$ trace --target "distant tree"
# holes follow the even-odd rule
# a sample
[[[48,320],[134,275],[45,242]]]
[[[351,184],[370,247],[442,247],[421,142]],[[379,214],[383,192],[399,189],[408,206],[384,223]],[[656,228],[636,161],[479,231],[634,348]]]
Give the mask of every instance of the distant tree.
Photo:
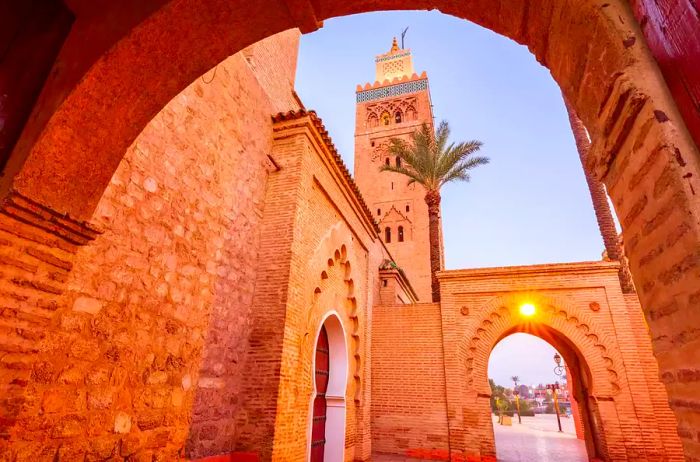
[[[499,418],[499,424],[503,424],[503,417],[504,413],[508,410],[509,406],[509,402],[507,400],[500,397],[496,397],[495,401],[498,412]]]
[[[491,390],[491,407],[493,412],[498,412],[498,407],[496,401],[497,398],[503,400],[507,402],[505,394],[505,387],[498,385],[496,385],[494,379],[489,379],[489,383]]]

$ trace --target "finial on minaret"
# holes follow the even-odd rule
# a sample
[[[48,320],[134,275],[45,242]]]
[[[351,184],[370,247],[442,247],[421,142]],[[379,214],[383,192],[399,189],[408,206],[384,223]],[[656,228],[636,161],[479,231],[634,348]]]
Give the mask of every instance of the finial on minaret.
[[[393,38],[392,46],[390,52],[393,53],[397,52],[399,49],[397,39],[398,38],[394,37]]]
[[[404,43],[405,36],[409,27],[408,26],[402,31],[401,36],[402,39],[401,44],[401,49],[403,49],[405,48]]]

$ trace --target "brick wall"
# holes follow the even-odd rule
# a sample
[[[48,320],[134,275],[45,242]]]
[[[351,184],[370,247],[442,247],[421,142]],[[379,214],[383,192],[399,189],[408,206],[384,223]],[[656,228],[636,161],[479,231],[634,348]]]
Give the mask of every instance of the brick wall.
[[[399,270],[391,267],[383,266],[378,275],[380,286],[378,302],[380,305],[407,304],[416,303],[416,296],[409,282]]]
[[[372,340],[372,432],[373,452],[378,453],[401,454],[425,458],[438,458],[447,454],[447,419],[441,317],[439,304],[417,304],[413,305],[382,305],[373,307]]]
[[[263,460],[303,460],[307,457],[308,435],[313,384],[312,359],[320,323],[330,311],[336,312],[345,330],[348,356],[348,379],[345,397],[346,420],[345,439],[345,458],[363,460],[369,458],[369,344],[366,333],[370,317],[369,308],[377,291],[375,275],[381,261],[387,257],[376,233],[371,219],[317,116],[303,112],[276,116],[273,156],[279,170],[270,175],[262,225],[261,258],[253,305],[253,332],[250,338],[249,371],[244,389],[254,399],[248,400],[241,424],[243,431],[239,449],[258,452]]]
[[[32,342],[2,341],[13,349],[12,356],[3,355],[2,386],[18,395],[3,408],[11,413],[10,439],[22,438],[11,449],[22,460],[52,460],[57,452],[63,460],[73,460],[84,454],[95,457],[175,458],[219,453],[235,449],[236,436],[235,417],[242,404],[241,386],[258,256],[259,226],[262,218],[267,174],[274,168],[267,158],[272,146],[270,114],[281,108],[297,107],[291,88],[299,32],[290,30],[254,46],[216,66],[178,95],[153,119],[128,150],[99,203],[93,219],[104,232],[82,249],[64,239],[2,217],[2,237],[15,261],[12,273],[3,271],[1,284],[14,284],[21,292],[5,291],[4,318]],[[274,65],[285,55],[284,65]],[[243,55],[256,63],[254,69]]]

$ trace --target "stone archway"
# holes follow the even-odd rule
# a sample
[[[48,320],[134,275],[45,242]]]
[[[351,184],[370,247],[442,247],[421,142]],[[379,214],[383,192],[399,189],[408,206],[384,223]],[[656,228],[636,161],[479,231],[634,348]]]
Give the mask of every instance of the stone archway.
[[[464,414],[464,446],[467,452],[478,446],[482,456],[495,456],[495,447],[489,399],[491,395],[487,376],[489,356],[495,345],[510,334],[518,332],[530,333],[547,341],[561,353],[566,363],[573,366],[577,376],[575,394],[583,397],[587,449],[590,457],[600,457],[606,460],[628,460],[607,452],[609,447],[623,447],[625,439],[617,439],[622,432],[619,420],[620,406],[627,407],[624,400],[628,398],[621,399],[620,369],[624,369],[620,356],[603,341],[604,335],[597,326],[565,306],[564,302],[541,296],[529,296],[537,308],[537,314],[529,319],[519,314],[518,307],[524,300],[523,295],[510,297],[497,297],[480,310],[482,319],[466,334],[458,352],[465,368],[463,378],[466,385],[461,406]],[[631,435],[625,435],[629,439],[638,438],[640,431],[638,427]],[[616,404],[602,407],[597,404],[602,401]],[[599,422],[605,422],[604,428]]]
[[[113,27],[125,35],[103,39],[114,44],[107,54],[88,57],[95,60],[80,79],[61,76],[68,81],[48,82],[46,93],[58,92],[54,85],[68,86],[71,90],[45,96],[55,98],[54,109],[44,107],[16,148],[2,184],[4,191],[11,189],[78,219],[88,219],[126,148],[155,114],[187,85],[227,57],[249,45],[284,30],[297,27],[304,33],[316,30],[324,19],[350,14],[393,9],[435,9],[473,22],[528,46],[540,63],[548,67],[601,150],[591,162],[604,177],[627,138],[643,142],[651,130],[673,151],[674,147],[689,157],[695,148],[683,128],[683,123],[646,48],[631,11],[621,0],[601,4],[592,0],[570,0],[569,4],[547,0],[532,1],[506,0],[497,8],[490,2],[455,3],[447,0],[376,1],[370,4],[360,1],[278,2],[262,6],[240,1],[204,2],[200,0],[169,1],[156,11],[136,11],[136,17]],[[631,133],[637,124],[644,125],[647,119],[659,125],[645,126],[641,133]]]
[[[85,38],[101,30],[98,18],[106,20],[113,11],[80,15],[57,61],[71,71],[52,75],[2,177],[3,227],[13,229],[14,222],[31,223],[32,230],[64,236],[71,243],[67,264],[69,268],[73,246],[85,244],[95,234],[88,221],[127,147],[161,108],[189,83],[228,56],[273,33],[298,26],[304,32],[315,30],[323,19],[347,14],[397,8],[436,9],[475,22],[528,46],[542,64],[548,67],[590,132],[594,142],[589,165],[606,184],[623,225],[631,266],[650,323],[657,359],[691,454],[696,454],[689,431],[698,417],[698,395],[688,391],[686,369],[697,368],[697,325],[698,246],[700,242],[699,197],[693,184],[700,176],[697,151],[672,100],[627,3],[620,0],[603,3],[591,0],[552,1],[454,2],[447,0],[378,1],[374,2],[321,0],[266,2],[179,0],[135,9],[114,22],[86,56],[80,54]]]

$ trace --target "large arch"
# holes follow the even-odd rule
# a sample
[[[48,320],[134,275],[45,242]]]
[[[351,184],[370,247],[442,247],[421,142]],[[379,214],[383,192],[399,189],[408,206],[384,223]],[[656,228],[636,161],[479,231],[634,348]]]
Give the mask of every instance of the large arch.
[[[684,153],[694,149],[680,116],[646,47],[631,10],[623,1],[602,2],[587,0],[551,1],[502,0],[498,5],[486,1],[458,2],[447,0],[374,1],[281,1],[262,4],[239,1],[206,2],[201,0],[168,1],[155,11],[146,8],[112,27],[125,35],[111,38],[112,46],[101,55],[91,57],[94,61],[82,76],[57,83],[49,81],[40,104],[59,90],[52,87],[61,84],[62,98],[54,110],[39,106],[28,128],[16,148],[2,184],[5,191],[11,188],[56,210],[80,219],[88,219],[127,147],[160,109],[191,82],[224,59],[251,44],[283,30],[298,27],[304,32],[316,30],[324,19],[356,13],[397,9],[435,9],[474,22],[527,46],[541,63],[548,67],[595,140],[618,135],[607,143],[610,148],[625,140],[631,126],[645,109],[661,111],[671,122],[661,134]],[[78,60],[73,49],[66,47],[60,58]],[[77,48],[78,37],[70,36],[67,44]],[[603,158],[599,174],[605,173],[607,159]]]
[[[28,212],[39,216],[45,229],[59,225],[79,245],[93,232],[86,224],[127,147],[154,115],[189,83],[228,56],[271,34],[297,26],[304,32],[314,31],[325,18],[384,9],[436,9],[474,22],[528,46],[540,62],[548,67],[590,132],[594,143],[589,165],[606,184],[622,222],[630,262],[651,327],[655,351],[690,454],[697,454],[690,430],[699,422],[698,397],[687,384],[686,368],[697,368],[696,306],[700,272],[697,249],[700,242],[699,196],[695,193],[700,172],[697,149],[687,131],[627,2],[621,1],[568,0],[518,0],[458,2],[450,0],[315,1],[293,0],[270,2],[177,0],[155,2],[111,18],[113,8],[98,12],[77,1],[71,3],[79,12],[74,31],[68,38],[23,135],[16,146],[0,184],[4,208],[19,216]],[[101,28],[89,22],[112,21],[108,32],[82,56],[85,40]]]
[[[466,332],[458,349],[459,360],[463,365],[463,371],[457,371],[466,387],[457,406],[463,412],[463,420],[471,425],[464,425],[463,449],[468,453],[479,447],[480,456],[496,456],[489,398],[491,394],[488,382],[488,361],[492,350],[504,337],[516,332],[524,332],[538,336],[553,345],[562,355],[566,363],[573,366],[577,373],[575,394],[584,400],[580,403],[587,408],[587,448],[591,457],[597,456],[607,460],[627,460],[623,442],[640,439],[641,428],[621,428],[619,413],[629,412],[631,393],[620,380],[620,375],[624,373],[623,361],[618,351],[608,345],[605,335],[592,319],[583,318],[580,313],[574,314],[564,301],[540,295],[531,295],[526,298],[537,306],[537,314],[530,319],[519,314],[518,307],[526,299],[521,295],[495,297],[480,310],[482,316],[473,331]],[[596,420],[590,416],[600,416]]]

